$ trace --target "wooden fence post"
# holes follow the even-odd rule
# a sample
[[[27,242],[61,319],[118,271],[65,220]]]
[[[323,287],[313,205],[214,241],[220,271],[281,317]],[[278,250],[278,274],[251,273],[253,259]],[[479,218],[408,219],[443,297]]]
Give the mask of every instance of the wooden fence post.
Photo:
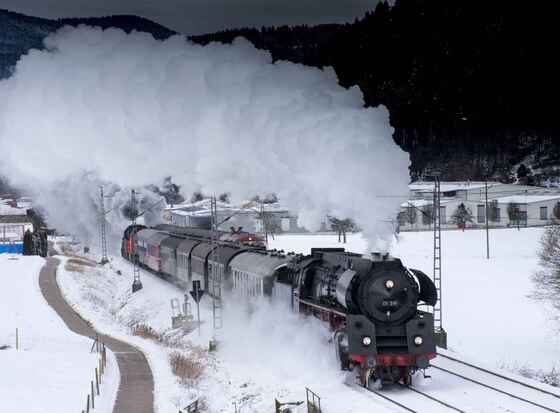
[[[88,393],[87,400],[86,409],[86,413],[89,413],[90,411],[90,396]]]
[[[91,391],[92,409],[95,409],[95,401],[94,388],[93,381],[91,381]]]

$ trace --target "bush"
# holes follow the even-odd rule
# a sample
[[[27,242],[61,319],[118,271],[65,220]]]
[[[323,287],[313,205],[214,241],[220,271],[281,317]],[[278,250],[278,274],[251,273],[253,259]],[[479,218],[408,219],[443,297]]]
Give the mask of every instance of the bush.
[[[132,326],[132,334],[146,339],[150,339],[156,341],[161,341],[161,336],[158,332],[148,325],[146,324],[136,324]]]
[[[557,225],[546,228],[540,242],[540,250],[538,251],[539,263],[541,270],[535,273],[533,277],[535,284],[536,294],[536,298],[548,300],[560,311],[560,226]]]
[[[197,353],[193,353],[191,357],[187,357],[180,352],[174,351],[169,356],[169,361],[172,368],[172,372],[177,376],[182,384],[187,385],[192,384],[198,380],[202,375],[204,371],[204,366]]]

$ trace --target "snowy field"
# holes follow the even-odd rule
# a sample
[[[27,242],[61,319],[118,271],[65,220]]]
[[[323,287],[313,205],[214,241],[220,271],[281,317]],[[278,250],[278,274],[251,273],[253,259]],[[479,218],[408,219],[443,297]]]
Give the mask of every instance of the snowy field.
[[[332,348],[328,343],[329,334],[317,320],[300,318],[279,305],[262,302],[247,306],[230,296],[225,301],[224,328],[218,332],[219,347],[217,353],[207,353],[208,342],[212,337],[211,301],[205,296],[201,304],[202,333],[180,334],[171,328],[170,299],[182,297],[182,290],[146,272],[142,272],[144,289],[135,294],[131,293],[132,270],[129,264],[120,258],[112,258],[110,266],[78,272],[60,270],[60,283],[67,297],[83,315],[102,330],[133,343],[145,351],[154,373],[156,398],[159,413],[172,413],[198,397],[207,405],[210,412],[234,411],[234,403],[243,413],[272,411],[275,397],[284,402],[305,400],[305,386],[321,395],[324,412],[363,412],[375,405],[375,411],[383,412],[396,411],[390,404],[345,383],[345,373],[339,372]],[[511,371],[530,368],[548,371],[560,365],[560,345],[551,313],[545,304],[531,299],[531,275],[536,268],[536,250],[541,229],[491,231],[492,259],[485,260],[484,232],[476,231],[443,233],[444,319],[450,350],[460,357],[494,369],[502,368]],[[469,407],[469,411],[501,411],[532,412],[527,406],[431,369],[432,379],[415,378],[416,385],[454,404]],[[406,264],[432,273],[432,233],[406,233],[392,246],[393,254],[401,257]],[[271,243],[271,248],[308,253],[311,246],[339,246],[335,236],[290,235],[277,237]],[[171,372],[168,356],[176,350],[205,366],[201,377],[181,382]],[[131,335],[130,325],[135,323],[149,325],[168,340],[149,340]],[[423,411],[439,411],[434,405],[410,395],[389,390],[390,394]],[[347,246],[351,251],[366,252],[366,242],[358,235],[350,235]],[[294,411],[306,411],[302,405]]]
[[[69,331],[64,323],[44,299],[41,293],[38,280],[39,272],[44,263],[43,258],[18,256],[16,260],[9,254],[0,254],[0,313],[2,317],[0,324],[0,347],[10,346],[0,351],[0,411],[9,413],[16,412],[42,413],[61,412],[78,412],[84,409],[90,384],[90,380],[94,379],[94,370],[98,362],[98,355],[90,353],[92,341]],[[118,384],[118,368],[113,355],[108,352],[108,363],[104,383],[101,388],[102,396],[96,400],[96,413],[111,413]],[[20,349],[16,351],[16,328],[19,328],[19,341]]]

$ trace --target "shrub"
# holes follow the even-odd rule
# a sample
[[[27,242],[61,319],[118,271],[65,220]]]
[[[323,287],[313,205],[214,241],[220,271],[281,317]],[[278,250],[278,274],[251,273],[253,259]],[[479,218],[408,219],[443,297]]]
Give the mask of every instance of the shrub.
[[[161,341],[161,335],[154,329],[150,326],[146,324],[136,324],[132,326],[132,334],[146,339],[150,339],[156,341]]]
[[[191,358],[186,356],[180,352],[174,351],[169,356],[169,361],[173,372],[179,379],[182,384],[187,385],[194,383],[201,377],[204,371],[204,365],[200,359],[199,354],[195,353],[191,354]]]

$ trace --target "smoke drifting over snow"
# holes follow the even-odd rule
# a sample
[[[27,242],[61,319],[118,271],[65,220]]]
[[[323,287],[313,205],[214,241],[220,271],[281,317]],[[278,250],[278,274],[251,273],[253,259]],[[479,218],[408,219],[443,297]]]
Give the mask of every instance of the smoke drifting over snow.
[[[392,140],[388,113],[385,108],[364,109],[362,96],[357,86],[348,90],[339,87],[332,69],[319,70],[285,62],[271,63],[270,55],[239,39],[232,45],[211,44],[204,47],[192,44],[178,36],[160,42],[143,33],[125,34],[122,30],[81,27],[77,29],[65,28],[45,39],[47,51],[34,50],[20,60],[12,77],[0,83],[0,145],[3,155],[0,172],[16,184],[35,190],[51,221],[61,229],[79,230],[81,234],[97,234],[91,207],[97,200],[99,182],[111,183],[120,188],[135,187],[158,182],[170,174],[186,193],[201,188],[206,193],[229,192],[238,199],[275,191],[283,202],[300,213],[300,222],[310,229],[316,228],[326,213],[355,218],[370,240],[387,234],[391,227],[382,221],[396,217],[399,199],[376,197],[380,195],[407,193],[409,157]],[[128,199],[128,192],[114,190],[115,199]],[[111,216],[109,221],[118,221],[119,216]]]

